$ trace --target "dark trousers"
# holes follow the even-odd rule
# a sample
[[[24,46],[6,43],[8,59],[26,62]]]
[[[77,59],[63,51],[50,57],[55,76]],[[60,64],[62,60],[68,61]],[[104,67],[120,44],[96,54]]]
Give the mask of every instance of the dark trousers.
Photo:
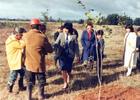
[[[140,51],[139,54],[137,61],[137,67],[140,71]]]
[[[33,85],[31,86],[35,85],[35,81],[38,80],[38,84],[39,86],[42,85],[46,85],[46,76],[45,72],[40,73],[36,73],[32,72],[26,70],[25,74],[28,86],[29,85]]]

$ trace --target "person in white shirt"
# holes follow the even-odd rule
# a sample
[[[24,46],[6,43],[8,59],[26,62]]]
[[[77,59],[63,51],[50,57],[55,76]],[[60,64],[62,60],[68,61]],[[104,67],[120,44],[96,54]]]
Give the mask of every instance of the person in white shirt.
[[[133,68],[136,67],[136,61],[137,57],[136,56],[136,51],[135,53],[136,49],[136,40],[137,36],[135,32],[134,33],[134,29],[133,26],[129,25],[128,24],[125,28],[127,33],[126,34],[124,40],[124,67],[128,69],[127,70],[126,76],[130,76]]]

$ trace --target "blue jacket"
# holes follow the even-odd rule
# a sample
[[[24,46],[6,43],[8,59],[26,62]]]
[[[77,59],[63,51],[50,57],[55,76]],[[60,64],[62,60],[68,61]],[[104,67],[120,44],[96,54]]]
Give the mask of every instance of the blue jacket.
[[[91,34],[91,38],[89,40],[88,36],[88,32],[85,30],[84,30],[81,37],[81,42],[83,49],[82,57],[82,61],[88,60],[88,57],[93,56],[94,56],[94,55],[96,51],[96,39],[94,30]]]

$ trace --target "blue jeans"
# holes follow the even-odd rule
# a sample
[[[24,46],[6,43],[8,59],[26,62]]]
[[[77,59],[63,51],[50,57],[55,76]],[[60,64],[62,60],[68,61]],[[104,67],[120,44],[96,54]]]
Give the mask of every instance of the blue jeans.
[[[14,85],[15,82],[19,73],[19,76],[20,74],[19,81],[23,81],[24,74],[24,72],[25,74],[24,69],[21,69],[17,70],[11,70],[10,73],[8,81],[9,86],[10,85]]]

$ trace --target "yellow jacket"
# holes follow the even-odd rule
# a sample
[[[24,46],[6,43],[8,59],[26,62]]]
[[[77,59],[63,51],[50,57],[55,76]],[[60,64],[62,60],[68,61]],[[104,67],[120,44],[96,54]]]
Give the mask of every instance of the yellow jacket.
[[[16,70],[21,69],[21,61],[22,53],[24,46],[24,41],[22,40],[16,40],[15,36],[13,35],[11,35],[11,37],[10,35],[6,41],[6,52],[8,63],[11,71],[12,70]]]

